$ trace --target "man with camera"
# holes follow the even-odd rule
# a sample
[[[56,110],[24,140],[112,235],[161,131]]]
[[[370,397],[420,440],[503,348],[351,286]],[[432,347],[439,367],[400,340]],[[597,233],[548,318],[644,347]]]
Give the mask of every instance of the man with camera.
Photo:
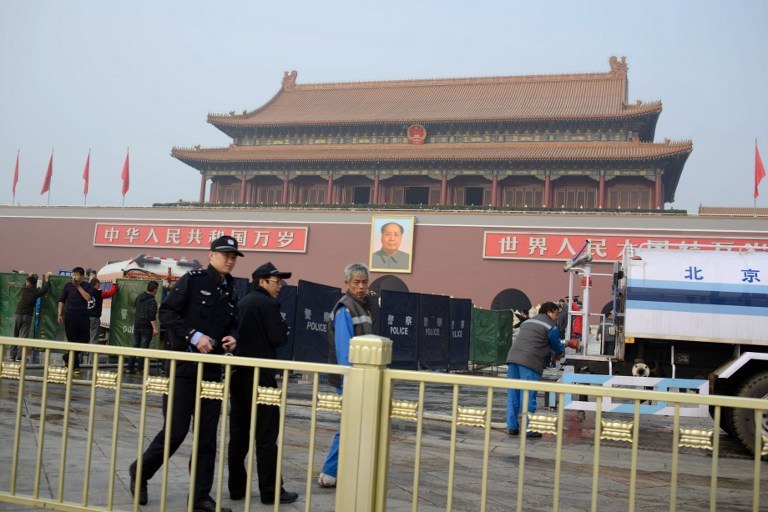
[[[203,354],[232,352],[236,349],[237,299],[234,289],[234,279],[231,274],[238,256],[243,256],[234,237],[223,236],[211,242],[208,268],[191,271],[181,277],[170,291],[159,309],[160,320],[167,329],[171,350],[184,351]],[[200,402],[200,427],[197,442],[197,462],[194,492],[189,498],[193,501],[195,512],[215,512],[216,504],[210,495],[213,482],[216,453],[216,437],[222,401],[202,398]],[[174,453],[186,438],[195,409],[197,363],[178,361],[176,369],[176,377],[173,383],[173,405],[170,438],[170,455]],[[136,460],[129,468],[132,494],[136,492],[136,480],[139,476],[139,503],[143,505],[148,502],[147,481],[162,467],[165,433],[163,426],[142,456],[140,476]],[[206,363],[203,370],[203,380],[221,382],[222,370],[221,365]],[[221,507],[222,512],[232,512],[227,508]]]
[[[84,281],[85,270],[81,267],[75,267],[72,271],[72,281],[65,284],[61,292],[58,304],[58,323],[64,324],[67,341],[79,343],[89,343],[90,320],[88,314],[88,305],[92,298],[92,288],[90,283]],[[80,377],[80,362],[81,356],[79,352],[73,352],[74,357],[73,366],[73,375]],[[63,362],[68,363],[69,351],[62,356]]]

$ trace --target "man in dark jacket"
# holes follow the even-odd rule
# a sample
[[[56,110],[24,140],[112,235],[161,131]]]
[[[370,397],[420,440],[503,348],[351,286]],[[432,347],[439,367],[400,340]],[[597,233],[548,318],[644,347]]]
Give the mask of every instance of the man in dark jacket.
[[[288,327],[282,316],[277,298],[283,285],[283,280],[291,277],[291,272],[281,272],[270,261],[255,270],[252,275],[252,291],[238,303],[238,341],[236,356],[269,359],[277,359],[276,349],[287,342]],[[248,450],[253,389],[254,369],[240,367],[236,369],[231,381],[230,440],[228,454],[230,498],[234,500],[244,499],[248,477],[244,462]],[[298,493],[288,491],[277,485],[276,474],[280,412],[277,406],[258,404],[257,409],[255,444],[259,490],[262,504],[274,504],[278,490],[280,503],[292,503],[298,499]],[[259,387],[277,388],[274,369],[260,368],[258,382]]]
[[[158,310],[156,296],[159,286],[156,281],[150,281],[147,285],[146,291],[138,295],[135,300],[135,307],[134,330],[133,332],[134,342],[133,348],[141,348],[145,349],[149,347],[153,337],[159,334],[157,319],[157,312]],[[135,373],[136,357],[131,357],[128,364],[127,373]]]
[[[100,280],[94,277],[90,281],[92,288],[92,298],[88,304],[89,326],[89,342],[92,344],[99,344],[100,323],[103,309],[103,300],[112,297],[117,293],[118,287],[117,283],[112,284],[109,290],[105,291],[101,291],[101,284]]]
[[[558,314],[556,320],[556,325],[558,328],[559,333],[559,337],[562,341],[564,339],[567,331],[568,323],[568,312],[570,301],[570,299],[562,298],[559,302],[559,306]]]
[[[34,273],[27,277],[20,291],[20,297],[13,318],[13,337],[26,338],[30,337],[32,322],[36,303],[38,299],[47,293],[50,288],[50,272],[45,274],[43,284],[39,290],[37,287],[37,277]],[[21,351],[19,346],[12,346],[10,356],[13,361],[21,361]]]
[[[237,302],[231,274],[238,256],[244,256],[238,249],[237,242],[233,237],[223,236],[211,242],[208,268],[191,271],[181,277],[167,295],[159,310],[161,322],[167,327],[171,350],[205,354],[231,352],[236,349]],[[196,477],[191,496],[195,512],[216,512],[216,504],[210,495],[214,474],[217,430],[221,409],[221,400],[201,398],[200,403],[200,427],[197,442],[197,458]],[[172,456],[187,436],[195,409],[197,363],[179,361],[176,366],[169,452]],[[135,460],[130,466],[131,493],[139,492],[138,501],[143,505],[148,502],[147,481],[163,466],[165,427],[163,427],[143,454],[140,468]],[[221,365],[206,363],[203,370],[203,380],[220,382],[222,373]],[[222,512],[232,512],[229,508],[221,507]]]
[[[519,311],[515,313],[515,322],[514,326],[515,328],[520,327],[520,325],[529,319],[529,310],[523,308]]]
[[[92,287],[88,282],[84,282],[85,270],[81,267],[75,267],[72,271],[72,281],[64,285],[58,303],[58,323],[64,324],[67,341],[79,343],[88,343],[90,322],[88,315],[88,304],[92,299]],[[80,375],[80,352],[74,352],[73,373],[76,377]],[[69,353],[65,353],[62,358],[68,364]]]
[[[555,323],[558,312],[558,306],[552,302],[546,302],[539,308],[539,314],[523,323],[508,355],[508,378],[532,381],[541,381],[543,369],[547,366],[551,353],[554,360],[558,360],[564,352]],[[507,412],[507,426],[509,435],[520,435],[520,428],[518,417],[521,412],[525,394],[523,390],[509,389],[508,393]],[[529,405],[527,413],[531,414],[536,411],[536,392],[531,390],[528,394]],[[527,437],[542,437],[539,432],[528,432]]]

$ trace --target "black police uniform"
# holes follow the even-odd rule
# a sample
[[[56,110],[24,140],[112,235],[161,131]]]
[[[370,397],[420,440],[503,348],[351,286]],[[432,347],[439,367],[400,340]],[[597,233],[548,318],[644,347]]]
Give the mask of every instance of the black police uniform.
[[[167,328],[171,350],[198,352],[190,343],[193,333],[199,332],[220,342],[224,336],[236,336],[237,298],[233,287],[234,279],[228,274],[223,281],[216,269],[210,266],[205,270],[193,270],[181,277],[167,295],[159,310],[160,321]],[[213,481],[216,452],[216,437],[221,408],[221,400],[201,399],[200,422],[197,468],[194,495],[195,502],[209,499]],[[189,430],[195,407],[197,363],[179,361],[177,365],[170,438],[170,456],[174,453],[183,442]],[[142,481],[149,480],[162,465],[165,430],[163,426],[142,456]],[[221,382],[222,370],[219,364],[204,364],[204,380]]]
[[[281,315],[279,302],[271,297],[263,288],[254,283],[253,290],[239,301],[238,330],[236,356],[276,359],[276,349],[287,342],[288,327]],[[229,481],[230,496],[234,499],[243,498],[246,488],[247,476],[244,461],[248,450],[254,369],[239,367],[232,377],[230,403],[230,441],[228,449]],[[278,407],[266,405],[257,405],[255,445],[259,489],[262,501],[271,502],[285,492],[279,486],[276,494],[277,440],[278,436],[280,411]],[[261,368],[259,374],[259,386],[277,388],[274,369]]]

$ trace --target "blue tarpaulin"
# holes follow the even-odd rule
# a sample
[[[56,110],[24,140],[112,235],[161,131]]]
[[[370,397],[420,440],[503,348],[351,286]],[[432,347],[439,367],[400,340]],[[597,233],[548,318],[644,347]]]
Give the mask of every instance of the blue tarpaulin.
[[[309,362],[328,363],[328,342],[327,321],[330,316],[333,307],[341,296],[341,289],[301,280],[298,281],[298,299],[296,305],[294,346],[293,355],[295,360]]]
[[[382,290],[381,295],[380,320],[380,335],[393,341],[392,363],[389,368],[414,370],[418,369],[418,356],[419,294],[406,292]]]
[[[419,301],[419,332],[418,354],[420,367],[427,369],[436,369],[447,370],[449,365],[449,357],[451,340],[450,307],[450,298],[447,296],[420,294]]]
[[[235,291],[238,300],[243,298],[251,292],[252,288],[249,279],[245,278],[238,278],[234,278],[233,287]]]
[[[293,360],[294,343],[295,333],[295,319],[297,296],[297,286],[288,285],[284,285],[281,290],[277,298],[281,307],[281,313],[289,328],[288,339],[285,345],[279,347],[276,351],[278,359],[289,360]]]
[[[452,370],[468,370],[468,365],[472,303],[470,299],[450,299],[451,337],[449,367]]]

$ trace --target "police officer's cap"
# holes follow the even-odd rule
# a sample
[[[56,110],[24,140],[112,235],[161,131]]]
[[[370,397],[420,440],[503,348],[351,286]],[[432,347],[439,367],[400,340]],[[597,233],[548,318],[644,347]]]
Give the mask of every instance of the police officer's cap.
[[[238,250],[238,245],[236,239],[230,236],[223,236],[218,238],[211,243],[210,250],[213,252],[234,253],[241,257],[244,256],[243,253]]]
[[[290,278],[292,274],[291,272],[282,272],[277,269],[270,261],[258,267],[252,274],[252,279],[257,282],[261,278],[268,278],[274,276],[284,279]]]

